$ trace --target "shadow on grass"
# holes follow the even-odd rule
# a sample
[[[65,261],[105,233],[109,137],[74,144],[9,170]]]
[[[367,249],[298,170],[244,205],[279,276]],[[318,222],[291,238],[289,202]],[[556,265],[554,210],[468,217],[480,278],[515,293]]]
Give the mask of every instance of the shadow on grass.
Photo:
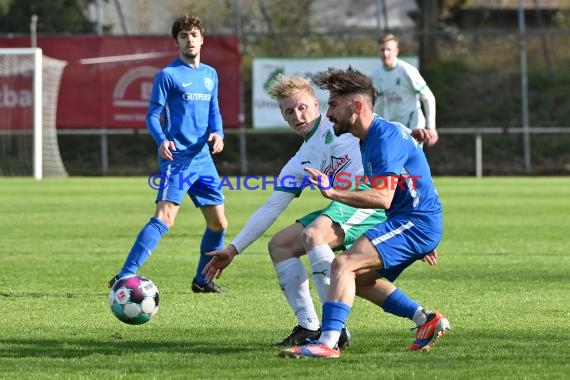
[[[178,354],[213,354],[217,355],[246,353],[260,350],[257,348],[244,346],[214,345],[210,342],[200,341],[180,341],[166,342],[132,341],[117,340],[111,337],[109,341],[83,340],[85,339],[71,340],[29,339],[0,339],[0,358],[33,358],[37,357],[48,358],[80,358],[93,355],[108,355],[117,356],[137,354],[161,354],[165,353]]]

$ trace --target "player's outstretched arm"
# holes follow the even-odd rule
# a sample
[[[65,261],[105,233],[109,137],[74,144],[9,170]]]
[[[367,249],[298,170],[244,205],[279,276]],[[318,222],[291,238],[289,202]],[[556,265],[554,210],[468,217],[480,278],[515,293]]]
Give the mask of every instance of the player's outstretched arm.
[[[212,260],[206,265],[202,272],[202,274],[208,282],[215,278],[220,278],[223,271],[226,267],[230,265],[234,258],[238,253],[237,249],[230,243],[225,249],[217,250],[206,253],[207,256],[212,256]]]

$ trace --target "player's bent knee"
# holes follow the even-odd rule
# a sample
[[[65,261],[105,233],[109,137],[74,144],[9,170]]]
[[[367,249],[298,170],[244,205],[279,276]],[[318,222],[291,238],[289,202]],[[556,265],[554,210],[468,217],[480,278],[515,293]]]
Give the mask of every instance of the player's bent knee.
[[[349,260],[347,256],[343,254],[336,256],[331,265],[331,272],[339,273],[346,272],[352,272],[356,273],[356,272],[359,268],[355,267],[353,262]]]
[[[306,249],[313,247],[316,245],[316,240],[314,239],[318,238],[318,231],[316,228],[312,227],[306,227],[301,234],[301,241],[303,245]]]
[[[273,237],[268,244],[268,250],[271,258],[274,264],[290,258],[296,257],[296,256],[287,245],[281,240],[275,237]]]
[[[224,219],[224,220],[215,221],[211,222],[208,223],[208,228],[213,231],[219,232],[226,231],[228,228],[228,224],[227,220]]]
[[[278,240],[274,237],[272,237],[268,243],[268,250],[271,258],[274,263],[281,261],[282,261],[282,255],[280,254],[282,251],[281,245]]]
[[[165,213],[163,214],[159,214],[159,215],[155,217],[160,220],[165,224],[167,225],[169,229],[173,226],[175,221],[175,217]]]
[[[311,225],[303,229],[301,236],[301,242],[306,251],[308,251],[314,247],[321,244],[328,244],[332,248],[337,247],[342,245],[344,241],[344,232],[340,226],[337,228],[333,225],[331,229],[329,226],[315,226]]]
[[[170,228],[173,226],[179,209],[179,205],[168,201],[161,201],[157,204],[157,208],[154,216],[163,222]]]

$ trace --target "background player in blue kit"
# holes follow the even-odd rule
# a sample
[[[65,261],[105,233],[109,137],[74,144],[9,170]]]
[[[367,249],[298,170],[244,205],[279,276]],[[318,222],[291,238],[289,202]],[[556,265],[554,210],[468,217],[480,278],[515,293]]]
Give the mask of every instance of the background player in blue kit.
[[[330,91],[327,116],[332,123],[336,135],[350,133],[359,138],[365,175],[370,179],[376,178],[388,182],[372,183],[372,189],[356,192],[344,191],[329,187],[328,176],[313,168],[307,168],[315,184],[321,183],[321,193],[327,198],[361,208],[382,208],[386,210],[387,220],[369,229],[347,251],[336,257],[332,264],[331,281],[327,301],[323,304],[321,336],[317,342],[281,351],[280,355],[287,357],[340,357],[340,352],[336,347],[340,332],[348,317],[356,294],[380,306],[387,312],[414,321],[417,326],[416,340],[407,348],[411,350],[429,350],[439,336],[443,336],[450,327],[448,320],[440,313],[427,311],[392,284],[409,265],[422,258],[436,247],[440,241],[443,231],[442,207],[432,180],[430,169],[423,151],[410,135],[393,124],[376,116],[373,111],[377,91],[368,77],[350,67],[346,70],[330,69],[316,75],[315,82],[319,87]]]
[[[162,237],[173,225],[184,196],[188,194],[196,206],[200,208],[207,225],[201,242],[199,263],[191,288],[195,293],[218,293],[222,290],[211,281],[207,281],[201,273],[211,258],[204,253],[224,247],[224,235],[228,225],[224,209],[224,197],[221,189],[219,176],[211,155],[223,151],[223,125],[218,103],[218,79],[216,70],[200,61],[200,53],[204,40],[204,27],[200,18],[193,16],[184,16],[175,20],[172,26],[172,36],[179,51],[179,57],[155,75],[147,117],[148,130],[157,144],[162,181],[157,194],[155,214],[141,230],[121,270],[109,283],[111,287],[117,279],[136,274],[137,270],[150,256]]]

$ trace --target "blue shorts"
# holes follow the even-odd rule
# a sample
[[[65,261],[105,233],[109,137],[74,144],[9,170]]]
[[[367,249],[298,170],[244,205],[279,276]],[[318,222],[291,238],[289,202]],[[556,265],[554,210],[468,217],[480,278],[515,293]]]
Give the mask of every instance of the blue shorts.
[[[376,270],[380,275],[392,282],[410,265],[417,260],[421,259],[427,254],[436,248],[440,241],[443,233],[443,219],[441,213],[422,216],[397,216],[393,218],[389,218],[386,222],[378,224],[363,234],[373,243],[384,265],[382,269]]]
[[[156,202],[163,201],[169,201],[181,205],[185,194],[188,194],[196,207],[220,205],[224,203],[224,197],[220,183],[220,178],[210,154],[204,154],[196,157],[190,161],[188,160],[180,161],[176,160],[170,161],[164,160],[160,160],[160,168],[162,175],[162,181],[157,194]]]

